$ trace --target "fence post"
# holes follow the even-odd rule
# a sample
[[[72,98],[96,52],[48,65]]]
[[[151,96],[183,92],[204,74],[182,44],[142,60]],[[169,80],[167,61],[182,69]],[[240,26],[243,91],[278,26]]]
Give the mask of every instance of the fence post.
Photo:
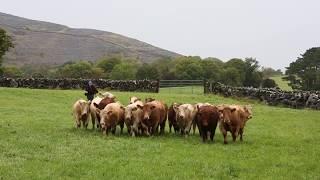
[[[207,86],[206,88],[207,84],[207,80],[205,78],[203,81],[204,94],[208,93],[207,92]]]
[[[157,79],[157,86],[156,93],[159,93],[160,85],[160,81],[161,80]]]

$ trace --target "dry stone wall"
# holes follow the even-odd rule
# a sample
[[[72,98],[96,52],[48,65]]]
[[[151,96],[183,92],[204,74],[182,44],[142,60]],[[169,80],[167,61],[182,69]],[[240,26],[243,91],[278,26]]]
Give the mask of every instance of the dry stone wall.
[[[8,87],[23,88],[46,89],[83,89],[87,84],[89,80],[87,79],[56,79],[34,78],[27,79],[21,78],[14,79],[12,78],[0,78],[0,87]],[[150,92],[155,92],[155,93],[159,92],[159,81],[145,80],[116,80],[94,79],[96,80],[91,80],[96,87],[100,89],[106,89],[124,91],[129,91]]]
[[[236,97],[243,97],[252,99],[256,99],[264,102],[270,105],[280,105],[292,108],[310,108],[320,110],[320,91],[283,91],[278,88],[263,88],[241,87],[235,87],[227,86],[221,83],[217,82],[205,82],[205,93],[221,94],[227,97],[231,96]]]

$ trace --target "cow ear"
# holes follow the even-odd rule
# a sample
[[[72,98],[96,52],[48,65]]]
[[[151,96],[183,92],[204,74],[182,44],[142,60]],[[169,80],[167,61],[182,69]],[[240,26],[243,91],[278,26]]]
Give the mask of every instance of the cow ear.
[[[141,109],[144,109],[142,108],[144,107],[139,104],[137,104],[137,107]]]
[[[93,105],[98,109],[99,109],[98,106],[99,105],[94,102]]]
[[[199,105],[196,105],[196,109],[199,113],[200,107]]]
[[[101,111],[99,108],[96,108],[96,111],[99,115]]]
[[[173,105],[173,107],[174,111],[178,111],[178,106],[175,102]]]

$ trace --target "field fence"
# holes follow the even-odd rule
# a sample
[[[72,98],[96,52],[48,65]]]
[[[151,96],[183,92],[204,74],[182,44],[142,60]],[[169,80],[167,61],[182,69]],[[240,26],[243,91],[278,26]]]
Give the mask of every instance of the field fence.
[[[202,80],[160,80],[160,85],[159,83],[160,89],[160,93],[174,93],[193,94],[203,94],[204,92],[204,81]]]

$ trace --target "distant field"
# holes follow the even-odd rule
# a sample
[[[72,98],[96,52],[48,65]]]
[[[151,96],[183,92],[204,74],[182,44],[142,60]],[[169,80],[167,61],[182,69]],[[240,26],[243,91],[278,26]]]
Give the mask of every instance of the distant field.
[[[274,76],[276,77],[271,77],[271,79],[272,79],[278,84],[279,88],[283,89],[281,90],[292,91],[292,88],[288,85],[288,81],[283,80],[282,77],[284,76]]]
[[[71,115],[71,105],[79,98],[84,98],[82,91],[66,90],[41,90],[0,88],[0,179],[231,179],[235,178],[244,179],[320,179],[320,142],[320,115],[318,111],[281,108],[268,106],[249,101],[240,101],[213,95],[191,94],[172,91],[168,92],[164,91],[158,94],[144,93],[114,92],[118,100],[127,105],[130,96],[135,95],[142,98],[153,97],[163,100],[168,104],[175,102],[185,102],[189,103],[206,102],[217,104],[223,103],[252,104],[254,115],[247,125],[244,135],[244,141],[223,145],[223,137],[217,129],[214,143],[203,143],[197,133],[186,138],[173,134],[169,134],[167,128],[164,136],[130,138],[127,134],[104,137],[100,132],[91,130],[91,124],[88,130],[74,128],[74,122]]]

